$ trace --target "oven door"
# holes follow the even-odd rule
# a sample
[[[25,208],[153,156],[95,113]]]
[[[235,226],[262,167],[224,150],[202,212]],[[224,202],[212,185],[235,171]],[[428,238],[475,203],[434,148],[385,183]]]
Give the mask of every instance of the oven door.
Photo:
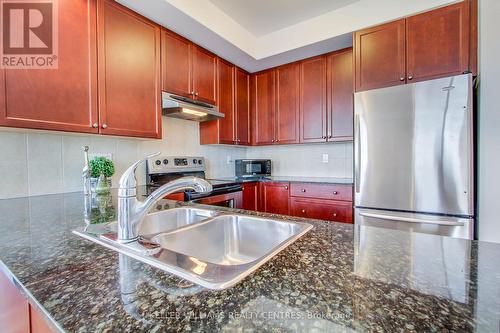
[[[234,192],[214,195],[193,200],[190,202],[196,203],[215,206],[233,208],[242,208],[242,190]]]

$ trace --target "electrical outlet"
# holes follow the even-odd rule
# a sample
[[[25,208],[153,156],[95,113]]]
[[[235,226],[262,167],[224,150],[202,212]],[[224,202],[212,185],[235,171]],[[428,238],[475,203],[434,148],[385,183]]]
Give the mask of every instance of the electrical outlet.
[[[89,160],[91,160],[97,157],[104,157],[112,161],[113,161],[113,154],[111,153],[102,153],[96,152],[98,153],[89,153]]]
[[[328,163],[329,161],[329,155],[327,154],[323,154],[322,157],[322,162],[324,163]]]
[[[233,162],[232,157],[231,156],[227,156],[227,164],[232,164]]]

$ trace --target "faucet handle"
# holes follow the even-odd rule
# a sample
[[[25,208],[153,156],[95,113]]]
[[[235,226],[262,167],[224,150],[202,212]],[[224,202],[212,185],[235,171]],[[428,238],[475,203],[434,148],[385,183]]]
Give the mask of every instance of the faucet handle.
[[[131,165],[122,175],[119,182],[119,188],[118,197],[125,197],[136,196],[136,192],[137,182],[135,172],[140,163],[149,159],[150,158],[160,155],[160,151],[147,156]]]

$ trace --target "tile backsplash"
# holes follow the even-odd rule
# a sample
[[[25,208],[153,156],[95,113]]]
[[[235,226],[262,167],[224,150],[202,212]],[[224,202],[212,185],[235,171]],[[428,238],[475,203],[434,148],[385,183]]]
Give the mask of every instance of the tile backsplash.
[[[159,151],[164,155],[188,155],[205,156],[207,163],[207,177],[212,178],[234,176],[234,160],[242,158],[270,158],[273,162],[273,174],[279,176],[352,177],[352,143],[335,143],[257,147],[238,147],[218,145],[199,145],[199,123],[173,118],[163,118],[163,140],[147,140],[65,133],[0,129],[0,199],[66,192],[80,191],[82,187],[82,177],[83,157],[82,146],[89,145],[91,153],[111,153],[116,171],[112,178],[113,186],[117,186],[119,178],[128,166],[138,159],[148,154]],[[145,184],[145,169],[144,165],[137,170],[139,184]],[[323,154],[328,154],[328,162],[323,164]]]

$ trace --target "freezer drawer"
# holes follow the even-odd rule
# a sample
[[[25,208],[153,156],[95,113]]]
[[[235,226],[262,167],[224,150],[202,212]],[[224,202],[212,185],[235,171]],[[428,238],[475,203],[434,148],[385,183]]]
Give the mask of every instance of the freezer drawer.
[[[473,239],[473,233],[474,219],[425,214],[406,213],[390,211],[355,208],[354,220],[356,225],[363,226],[370,226],[414,232],[432,234],[457,238],[469,239]]]

